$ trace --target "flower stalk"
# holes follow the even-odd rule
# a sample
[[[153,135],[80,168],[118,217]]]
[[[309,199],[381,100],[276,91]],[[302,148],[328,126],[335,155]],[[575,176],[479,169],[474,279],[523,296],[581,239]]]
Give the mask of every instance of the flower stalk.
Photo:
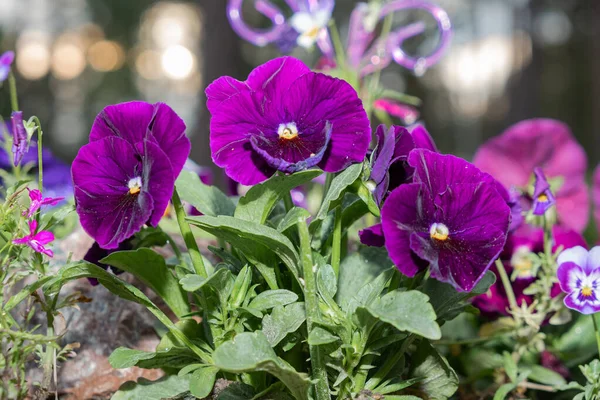
[[[191,259],[196,274],[206,279],[208,276],[203,259],[192,231],[189,224],[185,220],[186,214],[176,188],[174,188],[172,199],[172,203],[174,207],[177,219],[182,236],[183,237]]]

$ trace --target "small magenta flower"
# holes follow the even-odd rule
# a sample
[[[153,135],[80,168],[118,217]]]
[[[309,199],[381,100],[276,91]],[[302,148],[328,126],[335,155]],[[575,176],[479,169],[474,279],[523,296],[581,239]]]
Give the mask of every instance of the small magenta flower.
[[[550,185],[547,180],[541,168],[535,168],[534,171],[535,176],[535,180],[532,211],[534,215],[544,215],[546,211],[556,203],[555,198],[550,189]]]
[[[577,311],[583,314],[592,314],[600,311],[600,247],[596,246],[588,252],[585,248],[579,246],[563,251],[559,256],[557,260],[558,265],[557,276],[560,284],[561,290],[567,294],[564,300],[564,304],[569,308]]]
[[[470,291],[482,277],[501,252],[506,242],[510,219],[510,210],[504,198],[497,190],[498,185],[494,179],[463,159],[450,155],[443,155],[424,149],[416,149],[409,154],[408,163],[414,170],[413,183],[401,185],[390,193],[381,211],[382,226],[385,239],[385,245],[392,260],[402,273],[411,277],[429,265],[432,278],[451,284],[459,291]]]
[[[38,189],[29,190],[29,195],[31,203],[27,214],[27,218],[31,218],[35,213],[39,209],[45,205],[56,206],[60,201],[64,200],[64,197],[59,197],[55,198],[49,197],[43,198],[41,193]]]
[[[14,60],[15,55],[13,51],[7,51],[0,55],[0,83],[1,83],[7,79],[11,69],[11,66]]]
[[[23,113],[20,111],[13,111],[11,115],[12,127],[12,135],[13,141],[12,145],[13,161],[14,165],[17,166],[21,163],[23,157],[28,150],[29,146],[29,140],[27,132],[24,125],[23,118]]]
[[[229,177],[244,185],[253,185],[263,181],[278,171],[290,173],[317,166],[330,173],[339,172],[353,163],[362,162],[367,152],[371,136],[367,115],[356,92],[347,82],[322,74],[313,72],[301,61],[291,57],[282,57],[270,61],[254,69],[244,83],[229,77],[220,77],[206,89],[208,110],[212,113],[210,143],[213,162],[224,169]]]
[[[375,100],[373,104],[373,109],[383,111],[390,115],[399,119],[403,124],[407,125],[411,125],[415,123],[418,119],[420,115],[418,109],[413,106],[408,105],[400,102],[388,99],[383,98]]]
[[[46,255],[53,258],[53,251],[45,247],[48,243],[52,242],[55,238],[53,233],[49,231],[43,231],[37,232],[38,224],[36,220],[30,220],[29,222],[30,234],[22,238],[16,239],[13,240],[13,244],[20,245],[26,245],[30,247],[35,251]]]
[[[490,140],[479,148],[472,162],[483,171],[489,173],[507,188],[516,187],[525,191],[536,167],[540,167],[548,179],[563,177],[563,184],[555,193],[558,223],[579,232],[583,231],[588,224],[589,210],[589,195],[586,183],[587,159],[585,151],[573,136],[568,126],[561,122],[549,119],[532,119],[517,123],[498,136]]]

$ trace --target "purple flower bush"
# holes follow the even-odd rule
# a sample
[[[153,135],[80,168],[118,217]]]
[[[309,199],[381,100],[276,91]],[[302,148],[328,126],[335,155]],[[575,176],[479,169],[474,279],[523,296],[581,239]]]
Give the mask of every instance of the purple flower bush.
[[[272,43],[282,50],[317,47],[324,55],[313,70],[299,59],[284,55],[257,66],[244,81],[225,75],[206,87],[206,105],[210,115],[210,149],[213,162],[225,172],[225,192],[213,184],[213,173],[191,161],[185,122],[166,104],[135,101],[104,107],[92,124],[88,143],[81,147],[70,169],[75,205],[49,188],[54,175],[51,158],[41,147],[42,129],[35,115],[26,121],[14,105],[12,126],[2,138],[6,159],[0,157],[3,180],[0,232],[3,282],[20,283],[16,296],[5,289],[0,317],[0,332],[12,332],[6,342],[20,350],[18,339],[34,341],[46,378],[37,387],[36,398],[49,398],[56,365],[69,350],[55,330],[54,318],[84,298],[60,295],[66,282],[82,279],[149,310],[160,322],[161,341],[153,352],[117,347],[108,360],[114,368],[162,368],[166,376],[155,382],[129,382],[113,398],[267,398],[306,400],[391,399],[512,398],[542,398],[542,392],[592,400],[600,390],[600,360],[579,367],[586,381],[572,367],[589,361],[599,336],[595,315],[600,309],[600,248],[588,249],[582,233],[589,222],[585,153],[562,122],[543,119],[523,121],[482,146],[472,162],[441,151],[419,118],[418,99],[382,87],[377,72],[394,62],[420,75],[440,58],[450,38],[450,23],[443,9],[422,0],[361,4],[352,12],[346,49],[338,40],[334,50],[333,0],[286,0],[290,13],[281,11],[282,2],[256,1],[255,8],[273,24],[270,28],[255,30],[243,22],[242,0],[229,0],[228,16],[237,34],[260,47]],[[432,15],[441,34],[437,49],[431,55],[410,57],[402,48],[403,41],[425,32],[424,22],[398,27],[385,22],[394,11],[420,9]],[[58,258],[65,218],[73,210],[92,244],[81,260]],[[15,307],[26,299],[45,314],[46,330],[31,329]],[[600,172],[594,183],[594,202],[600,204]],[[136,277],[136,287],[122,279],[128,274]]]

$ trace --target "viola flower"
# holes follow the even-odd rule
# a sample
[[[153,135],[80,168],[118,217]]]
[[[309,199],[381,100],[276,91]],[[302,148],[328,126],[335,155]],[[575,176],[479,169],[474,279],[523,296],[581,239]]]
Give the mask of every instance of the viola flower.
[[[11,64],[13,63],[15,55],[13,51],[7,51],[0,55],[0,83],[1,83],[7,79],[11,69]]]
[[[578,246],[561,252],[557,260],[558,266],[557,275],[560,285],[561,290],[567,294],[564,300],[565,306],[584,314],[592,314],[600,311],[600,247],[594,247],[589,252],[581,246]]]
[[[405,128],[397,126],[392,126],[386,131],[385,125],[379,125],[376,131],[378,143],[372,158],[372,169],[370,179],[374,182],[375,186],[374,194],[377,202],[381,204],[388,192],[405,183],[412,181],[414,170],[407,162],[409,153],[414,149],[421,148],[437,152],[435,144],[426,129],[421,125],[414,126],[410,131]]]
[[[117,249],[119,244],[140,230],[145,223],[156,227],[165,212],[173,192],[174,185],[173,168],[165,152],[156,144],[149,140],[145,140],[134,145],[119,137],[113,136],[91,142],[81,148],[72,165],[72,174],[75,190],[76,209],[83,229],[104,249]]]
[[[332,11],[331,7],[325,7],[311,12],[301,11],[294,13],[290,21],[290,25],[298,34],[296,40],[298,45],[307,49],[312,48],[331,18]]]
[[[13,239],[13,244],[20,245],[27,245],[35,251],[46,255],[52,258],[54,254],[52,250],[45,247],[48,243],[52,242],[55,238],[53,233],[49,231],[43,231],[37,232],[38,224],[36,220],[30,220],[29,222],[30,234],[18,239]]]
[[[494,179],[463,159],[450,155],[443,155],[424,149],[416,149],[409,154],[408,163],[414,170],[413,183],[401,185],[390,193],[381,211],[385,245],[391,258],[403,274],[412,277],[429,263],[431,276],[436,279],[450,284],[460,291],[470,291],[482,277],[501,252],[506,241],[510,220],[510,210],[501,194],[497,190],[498,186]]]
[[[548,119],[533,119],[520,122],[510,127],[503,133],[484,144],[476,153],[473,163],[482,170],[491,174],[507,188],[515,186],[522,189],[527,187],[536,167],[540,167],[548,179],[562,177],[564,182],[555,194],[558,223],[582,233],[588,222],[589,204],[588,190],[585,180],[587,161],[585,151],[572,135],[569,127],[559,121]]]
[[[173,179],[177,178],[187,160],[191,147],[190,141],[185,134],[186,127],[184,121],[167,105],[163,103],[152,104],[140,101],[133,101],[105,107],[98,115],[95,120],[90,133],[90,142],[101,140],[107,137],[118,137],[124,139],[134,146],[147,140],[158,146],[165,154],[172,165]]]
[[[534,266],[529,254],[544,252],[544,236],[543,229],[532,227],[528,225],[524,225],[517,230],[509,234],[506,245],[500,256],[502,262],[507,273],[516,279],[511,283],[518,305],[525,304],[530,305],[534,297],[524,294],[525,289],[531,285],[536,279],[533,270]],[[509,302],[501,280],[497,279],[487,293],[477,296],[473,300],[473,305],[489,318],[493,318],[499,315],[508,315]],[[552,235],[553,241],[552,252],[557,252],[559,248],[568,249],[577,246],[586,246],[586,242],[580,234],[572,230],[556,225],[552,229]],[[561,293],[558,283],[552,288],[551,297],[555,297]],[[489,269],[498,276],[498,273],[494,265]]]
[[[46,205],[54,206],[61,202],[65,198],[63,197],[54,198],[50,197],[43,198],[42,194],[39,190],[35,189],[31,190],[27,189],[29,190],[29,195],[31,203],[27,214],[27,218],[31,218],[35,213],[38,210],[43,206]]]
[[[534,215],[544,215],[546,211],[556,203],[554,196],[550,189],[550,185],[547,180],[541,168],[534,168],[535,180],[535,185],[533,197],[533,202],[532,211]]]
[[[23,113],[20,111],[13,111],[11,115],[12,127],[12,135],[13,141],[12,145],[13,161],[14,165],[18,166],[21,162],[25,153],[28,151],[29,145],[29,141],[27,133],[23,121]]]
[[[328,172],[339,172],[353,163],[362,162],[367,152],[371,136],[368,119],[362,103],[354,89],[347,82],[323,74],[311,72],[305,64],[293,57],[282,57],[270,61],[254,69],[244,83],[229,77],[220,77],[206,89],[208,110],[212,113],[210,140],[212,157],[215,164],[224,169],[229,177],[244,185],[254,185],[273,175],[276,170],[291,173],[317,166]]]

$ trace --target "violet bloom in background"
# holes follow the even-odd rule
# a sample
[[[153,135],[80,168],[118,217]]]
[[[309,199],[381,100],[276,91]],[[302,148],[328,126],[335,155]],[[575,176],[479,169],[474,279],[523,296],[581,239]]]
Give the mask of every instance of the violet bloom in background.
[[[29,140],[28,135],[23,122],[23,113],[20,111],[13,111],[11,115],[12,129],[12,137],[13,141],[12,145],[13,163],[16,167],[20,164],[25,154],[28,150],[29,146]]]
[[[594,218],[597,225],[600,226],[600,165],[595,168],[592,180],[592,197],[593,203],[594,209],[593,207]]]
[[[122,242],[140,230],[144,223],[156,227],[165,212],[172,194],[175,180],[186,162],[190,149],[190,143],[184,133],[186,124],[167,106],[160,103],[153,105],[141,102],[132,102],[107,107],[97,117],[90,135],[90,143],[81,148],[72,165],[72,171],[77,209],[83,229],[104,249],[115,249]]]
[[[563,177],[564,182],[555,194],[558,223],[582,233],[588,222],[589,210],[588,190],[585,180],[587,161],[585,152],[579,143],[574,139],[568,126],[558,121],[549,119],[533,119],[520,122],[510,127],[501,135],[491,139],[478,150],[474,158],[474,164],[497,179],[507,188],[514,186],[524,188],[528,185],[535,168],[541,167],[546,177],[551,178]]]
[[[555,198],[550,189],[550,186],[541,168],[535,168],[534,171],[535,179],[533,199],[532,211],[534,215],[544,215],[546,211],[556,203]]]
[[[362,162],[367,152],[371,136],[369,122],[361,101],[355,91],[347,82],[323,74],[311,72],[309,68],[299,60],[289,57],[282,57],[270,61],[254,69],[244,83],[229,77],[220,77],[206,89],[208,110],[212,113],[210,143],[213,162],[225,170],[228,176],[244,185],[252,185],[264,181],[278,170],[290,173],[317,166],[330,173],[339,172],[353,163]]]
[[[0,55],[0,84],[8,78],[15,55],[13,51],[7,51]]]
[[[31,203],[27,214],[27,218],[31,218],[35,213],[38,210],[43,206],[49,205],[50,206],[55,206],[63,200],[64,200],[64,197],[60,197],[56,198],[49,197],[43,198],[42,194],[38,189],[29,190],[29,195]]]
[[[55,237],[53,233],[49,231],[43,231],[37,232],[38,222],[34,219],[28,222],[29,224],[30,234],[18,239],[13,239],[13,244],[20,245],[27,245],[35,251],[39,253],[44,254],[52,258],[54,254],[52,250],[44,246],[53,241]]]
[[[589,252],[583,247],[578,246],[564,251],[559,255],[557,260],[558,266],[557,275],[562,291],[567,294],[564,300],[564,304],[569,308],[577,311],[583,314],[592,314],[600,311],[600,247],[594,247]]]
[[[508,236],[507,242],[500,256],[505,269],[510,276],[515,276],[512,286],[518,305],[524,303],[528,305],[533,302],[534,297],[524,294],[525,289],[531,285],[536,279],[533,275],[533,263],[529,255],[544,251],[544,236],[543,229],[532,227],[528,225],[524,225]],[[508,315],[509,301],[501,281],[498,277],[496,282],[492,285],[487,293],[477,296],[473,300],[473,305],[489,318],[494,318],[500,315]],[[556,225],[552,229],[552,237],[553,241],[552,252],[556,252],[560,248],[567,249],[577,246],[587,246],[584,238],[578,232]],[[550,293],[553,298],[562,292],[557,282]],[[490,269],[498,276],[495,264]]]
[[[494,179],[463,159],[450,155],[442,155],[425,149],[416,149],[409,154],[408,164],[415,169],[414,183],[401,185],[390,194],[381,211],[385,245],[393,261],[404,275],[413,276],[430,264],[431,277],[450,284],[460,291],[470,291],[481,278],[501,252],[506,241],[510,218],[510,210],[501,194],[497,190],[497,184]]]

